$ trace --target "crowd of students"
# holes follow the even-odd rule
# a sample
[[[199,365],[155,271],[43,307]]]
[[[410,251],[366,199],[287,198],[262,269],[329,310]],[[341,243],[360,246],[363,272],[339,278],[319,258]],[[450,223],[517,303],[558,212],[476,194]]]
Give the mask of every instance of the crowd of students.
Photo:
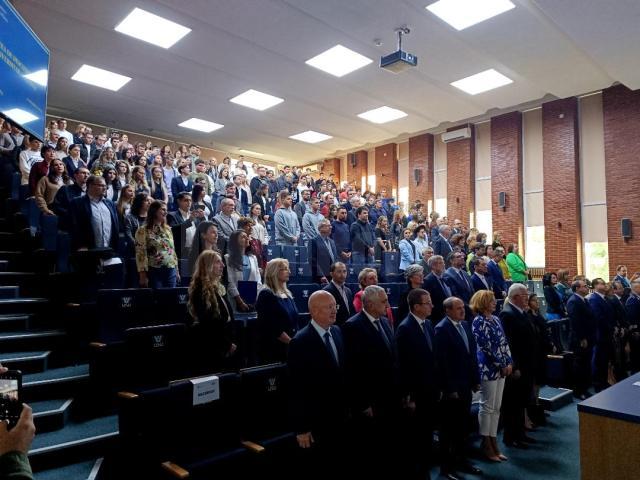
[[[67,131],[65,120],[51,124],[47,143],[22,136],[6,121],[3,127],[3,173],[19,171],[28,196],[33,196],[43,215],[58,217],[58,228],[70,232],[72,251],[104,251],[103,258],[135,259],[135,268],[126,275],[128,286],[162,288],[189,282],[189,308],[202,354],[198,362],[204,372],[233,368],[237,346],[230,327],[235,314],[256,311],[259,325],[259,362],[289,361],[297,406],[293,413],[300,447],[335,453],[342,440],[336,433],[351,429],[359,434],[362,459],[378,451],[383,457],[390,438],[396,453],[407,456],[407,475],[424,476],[436,457],[430,454],[434,428],[439,430],[441,473],[454,480],[460,471],[480,473],[466,458],[465,440],[473,393],[478,391],[480,431],[484,456],[494,462],[507,461],[496,440],[501,411],[505,446],[524,448],[535,441],[526,431],[545,423],[545,415],[537,403],[537,391],[545,382],[546,356],[561,347],[550,340],[547,319],[570,318],[571,346],[575,355],[576,394],[584,399],[591,385],[598,391],[640,367],[640,277],[627,278],[623,265],[612,283],[575,276],[570,284],[567,270],[545,274],[546,318],[540,312],[539,300],[523,286],[532,276],[515,243],[504,244],[498,231],[490,243],[485,233],[430,212],[419,202],[412,203],[406,213],[386,192],[364,192],[350,184],[337,185],[333,175],[285,166],[279,173],[261,165],[201,158],[198,145],[182,146],[174,153],[170,147],[128,143],[127,135],[96,133],[81,124],[73,135]],[[296,304],[289,288],[291,265],[283,257],[266,260],[265,245],[308,246],[313,280],[324,288],[308,301],[312,322],[300,331]],[[394,251],[408,285],[397,305],[389,305],[385,291],[378,286],[378,266]],[[318,372],[309,349],[295,347],[310,341],[332,362],[328,371]],[[358,279],[361,290],[353,293],[346,285],[348,263],[361,265]],[[253,304],[242,295],[239,282],[255,282],[258,297]],[[309,383],[315,376],[333,395],[330,406],[315,397],[328,395]]]

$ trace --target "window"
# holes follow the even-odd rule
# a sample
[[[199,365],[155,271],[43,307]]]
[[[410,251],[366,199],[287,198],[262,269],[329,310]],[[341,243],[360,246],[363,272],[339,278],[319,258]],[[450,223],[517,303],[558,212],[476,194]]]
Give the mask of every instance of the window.
[[[585,242],[585,250],[584,254],[585,264],[585,275],[590,279],[596,278],[600,277],[608,281],[609,277],[608,248],[608,242]]]
[[[525,253],[525,261],[528,267],[545,267],[545,227],[543,226],[533,226],[525,228],[525,244],[526,248]]]

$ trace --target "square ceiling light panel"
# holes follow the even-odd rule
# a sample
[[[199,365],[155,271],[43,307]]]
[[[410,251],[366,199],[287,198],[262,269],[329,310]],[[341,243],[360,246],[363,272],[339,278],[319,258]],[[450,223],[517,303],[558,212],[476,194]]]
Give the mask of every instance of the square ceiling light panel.
[[[358,117],[362,118],[376,124],[381,124],[385,123],[402,118],[408,115],[403,111],[386,106],[377,108],[358,114]]]
[[[459,31],[515,8],[515,5],[509,0],[440,0],[425,7],[425,8],[438,17]]]
[[[24,77],[41,86],[46,87],[48,83],[48,69],[42,69],[37,71],[24,75]]]
[[[210,133],[214,131],[224,127],[224,125],[196,118],[191,118],[177,125],[182,127],[206,133]]]
[[[264,154],[262,153],[244,149],[239,149],[239,153],[240,151],[243,155],[244,154],[252,156],[264,156]]]
[[[333,137],[328,135],[310,130],[294,135],[290,136],[289,138],[304,142],[313,144],[317,143],[333,138]]]
[[[471,95],[474,95],[488,91],[514,82],[514,81],[493,69],[490,69],[451,83],[451,85]]]
[[[306,64],[317,68],[337,77],[341,77],[367,65],[372,63],[372,60],[364,56],[341,45],[336,45],[328,50],[306,61]]]
[[[146,11],[136,7],[127,17],[115,27],[116,31],[158,46],[167,49],[171,47],[191,31],[191,29],[167,19]]]
[[[113,91],[117,91],[130,81],[132,78],[99,68],[84,64],[70,79],[74,80]]]
[[[263,111],[276,105],[283,102],[285,100],[256,90],[251,89],[229,100],[231,102],[260,111]]]
[[[38,117],[29,112],[19,108],[12,108],[14,109],[7,110],[2,112],[3,114],[15,122],[19,124],[23,125],[32,121],[38,119]]]

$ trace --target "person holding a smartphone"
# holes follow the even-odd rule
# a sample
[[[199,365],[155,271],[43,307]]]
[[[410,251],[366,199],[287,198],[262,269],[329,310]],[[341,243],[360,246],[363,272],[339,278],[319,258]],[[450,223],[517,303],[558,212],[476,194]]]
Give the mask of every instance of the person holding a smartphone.
[[[30,464],[27,456],[30,445],[35,435],[35,426],[33,422],[32,409],[27,405],[23,403],[21,412],[15,426],[10,428],[8,418],[2,418],[0,422],[0,478],[4,479],[21,480],[33,480],[33,476]],[[9,371],[7,368],[0,365],[0,378],[14,379],[16,374],[21,376],[20,372],[14,371]]]

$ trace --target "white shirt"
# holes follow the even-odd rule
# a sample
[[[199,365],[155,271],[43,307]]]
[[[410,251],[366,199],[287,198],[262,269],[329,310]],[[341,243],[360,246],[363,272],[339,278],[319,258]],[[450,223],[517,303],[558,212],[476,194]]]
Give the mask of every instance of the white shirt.
[[[40,151],[36,151],[29,149],[21,152],[19,158],[19,165],[21,173],[21,185],[27,185],[29,181],[29,177],[30,171],[33,165],[37,162],[43,160],[42,156],[40,155]]]
[[[66,130],[57,130],[58,133],[60,137],[63,137],[67,139],[68,143],[69,146],[74,143],[73,136],[74,135],[70,132]]]
[[[191,226],[185,229],[185,242],[184,246],[187,248],[191,248],[196,232],[196,227],[193,221]],[[189,220],[190,216],[189,212],[184,213],[181,209],[179,211],[185,221]]]

